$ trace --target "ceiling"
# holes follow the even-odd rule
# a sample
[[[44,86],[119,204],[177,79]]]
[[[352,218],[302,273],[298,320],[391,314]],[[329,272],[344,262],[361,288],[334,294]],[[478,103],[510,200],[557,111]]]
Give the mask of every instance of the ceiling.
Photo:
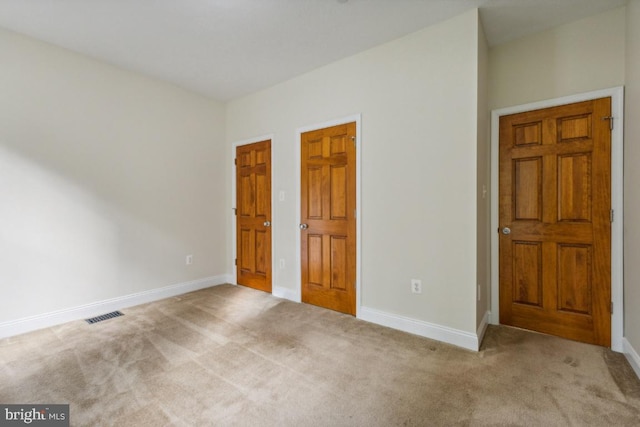
[[[222,101],[236,98],[273,85],[327,64],[450,18],[472,8],[479,8],[487,39],[492,46],[623,5],[625,0],[24,0],[0,0],[0,26],[98,59],[120,67],[149,75]]]

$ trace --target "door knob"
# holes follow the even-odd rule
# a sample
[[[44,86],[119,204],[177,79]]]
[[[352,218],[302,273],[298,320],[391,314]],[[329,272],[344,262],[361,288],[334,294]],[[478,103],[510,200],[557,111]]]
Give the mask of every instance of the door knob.
[[[306,224],[300,224],[299,227],[301,230],[306,230],[308,227],[308,225]]]
[[[511,231],[509,227],[505,227],[502,229],[502,233],[506,235],[508,235],[512,232]]]
[[[266,221],[262,224],[266,227],[270,227],[271,225],[270,221]]]

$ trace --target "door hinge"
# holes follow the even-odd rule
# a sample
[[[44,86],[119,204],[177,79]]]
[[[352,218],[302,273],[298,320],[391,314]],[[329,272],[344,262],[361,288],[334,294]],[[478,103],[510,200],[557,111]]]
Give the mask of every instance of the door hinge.
[[[610,222],[613,223],[614,221],[614,211],[612,208],[610,211]]]
[[[615,303],[611,302],[610,307],[610,313],[613,314],[614,314],[614,304]]]
[[[234,265],[238,266],[237,265],[237,257],[234,261]]]
[[[353,140],[354,147],[356,147],[356,138],[355,136],[351,136],[352,142]]]
[[[614,117],[612,116],[602,117],[603,120],[609,120],[610,130],[613,130],[614,126]]]
[[[232,208],[232,209],[234,213],[234,215],[238,216],[237,215],[237,208]]]
[[[357,211],[358,210],[354,209],[354,219],[357,219]]]
[[[237,165],[237,158],[234,158],[234,165]]]

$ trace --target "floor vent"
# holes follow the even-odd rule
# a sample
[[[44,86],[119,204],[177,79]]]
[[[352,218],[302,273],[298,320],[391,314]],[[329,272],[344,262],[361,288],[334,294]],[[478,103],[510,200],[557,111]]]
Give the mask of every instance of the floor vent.
[[[109,313],[91,318],[87,319],[85,319],[87,323],[92,324],[120,316],[124,316],[122,315],[124,314],[119,311],[116,311]]]

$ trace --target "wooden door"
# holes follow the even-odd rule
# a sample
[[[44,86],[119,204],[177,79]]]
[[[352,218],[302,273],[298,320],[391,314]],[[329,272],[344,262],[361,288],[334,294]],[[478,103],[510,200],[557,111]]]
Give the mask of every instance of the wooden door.
[[[303,133],[301,137],[301,253],[302,275],[302,301],[308,303],[345,313],[355,315],[356,278],[356,174],[355,123]]]
[[[236,264],[238,284],[264,291],[271,292],[272,287],[271,278],[272,274],[271,233],[271,141],[269,140],[248,145],[238,146],[236,150],[236,219],[237,253]]]
[[[499,228],[500,238],[500,322],[506,324],[585,342],[609,347],[611,328],[611,133],[610,128],[611,98],[595,100],[501,117],[500,122]]]

